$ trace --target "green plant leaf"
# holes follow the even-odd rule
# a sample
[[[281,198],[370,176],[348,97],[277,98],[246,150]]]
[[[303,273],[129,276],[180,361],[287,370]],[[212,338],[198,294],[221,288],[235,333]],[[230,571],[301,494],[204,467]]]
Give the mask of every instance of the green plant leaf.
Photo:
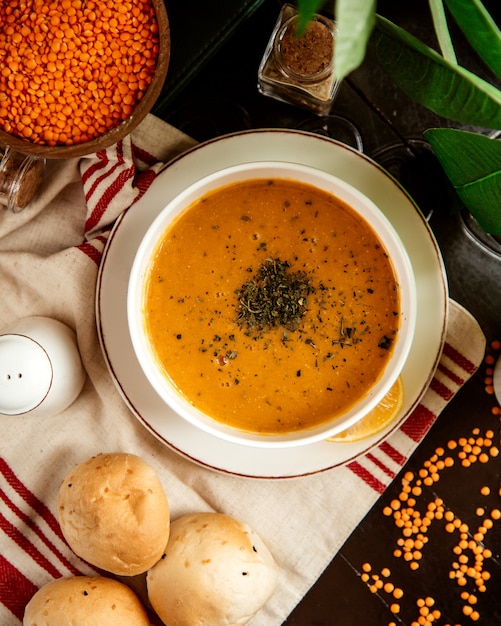
[[[497,77],[501,79],[501,32],[492,18],[480,0],[445,0],[446,6],[472,46]]]
[[[318,12],[321,8],[326,2],[326,0],[297,0],[298,18],[298,33],[301,34],[304,30],[310,21],[313,15]]]
[[[424,133],[445,172],[463,203],[486,232],[496,236],[501,236],[501,141],[479,134],[456,129],[440,128],[429,129]]]
[[[335,52],[335,72],[337,77],[340,81],[360,65],[365,56],[368,41],[375,23],[376,0],[336,0],[335,7],[335,15],[337,30]]]
[[[463,68],[448,62],[432,49],[422,43],[407,32],[381,16],[377,16],[376,26],[369,41],[370,50],[381,67],[398,86],[414,100],[439,115],[460,123],[501,130],[501,91]]]
[[[431,12],[436,35],[439,43],[440,49],[444,58],[451,63],[456,64],[457,60],[448,27],[442,0],[429,0],[429,4]]]

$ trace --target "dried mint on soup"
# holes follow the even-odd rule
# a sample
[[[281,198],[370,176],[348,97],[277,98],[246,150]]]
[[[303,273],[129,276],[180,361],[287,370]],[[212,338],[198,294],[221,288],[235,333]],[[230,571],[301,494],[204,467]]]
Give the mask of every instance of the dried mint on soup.
[[[244,283],[236,292],[239,298],[236,321],[241,326],[247,326],[249,330],[261,331],[281,326],[292,331],[296,330],[307,310],[308,298],[315,290],[305,272],[292,270],[289,262],[276,259],[267,259],[258,269],[252,279]]]

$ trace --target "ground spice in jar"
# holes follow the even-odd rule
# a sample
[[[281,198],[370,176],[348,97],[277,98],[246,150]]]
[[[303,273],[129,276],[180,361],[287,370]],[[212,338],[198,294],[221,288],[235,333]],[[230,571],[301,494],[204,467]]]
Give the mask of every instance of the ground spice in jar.
[[[0,205],[5,206],[9,211],[18,212],[27,207],[34,197],[39,187],[42,180],[45,167],[45,159],[26,155],[13,151],[8,148],[4,149],[0,148]]]
[[[298,37],[297,27],[299,16],[295,6],[284,3],[258,69],[258,89],[263,94],[285,102],[309,109],[320,115],[328,115],[340,84],[335,75],[334,68],[334,55],[336,26],[332,20],[320,14],[314,14],[303,33]]]
[[[312,21],[301,36],[298,36],[296,26],[293,24],[286,30],[280,44],[281,58],[283,63],[291,70],[297,74],[304,76],[309,76],[317,74],[332,64],[334,45],[332,33],[326,25],[318,21]]]

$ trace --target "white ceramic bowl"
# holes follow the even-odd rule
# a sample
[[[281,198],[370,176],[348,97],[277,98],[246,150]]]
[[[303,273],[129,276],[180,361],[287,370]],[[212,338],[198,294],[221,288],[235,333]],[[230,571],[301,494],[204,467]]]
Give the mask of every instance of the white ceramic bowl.
[[[169,203],[160,213],[148,229],[136,253],[129,280],[127,306],[128,325],[134,350],[140,365],[149,382],[165,403],[183,418],[204,431],[228,441],[250,446],[265,447],[288,447],[308,444],[328,438],[344,430],[358,421],[379,403],[399,376],[408,355],[414,333],[416,309],[416,295],[414,275],[405,249],[398,235],[386,217],[374,203],[347,183],[331,175],[303,165],[281,162],[257,162],[230,167],[207,176],[188,187]],[[186,208],[206,193],[232,183],[257,178],[279,178],[300,181],[328,191],[348,204],[370,224],[389,253],[400,289],[401,319],[391,358],[383,374],[372,388],[357,404],[344,414],[327,423],[312,428],[280,435],[265,435],[243,431],[223,424],[203,413],[182,396],[159,368],[146,336],[143,309],[145,279],[155,250],[171,222]]]
[[[31,316],[17,320],[2,331],[0,335],[0,415],[30,415],[42,417],[58,414],[74,402],[82,390],[86,376],[81,360],[74,331],[58,320],[41,316]]]

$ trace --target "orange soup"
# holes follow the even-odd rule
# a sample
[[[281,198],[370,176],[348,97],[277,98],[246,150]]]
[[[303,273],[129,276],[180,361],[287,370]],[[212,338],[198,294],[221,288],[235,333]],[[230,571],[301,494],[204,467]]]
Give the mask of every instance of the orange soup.
[[[221,423],[254,433],[279,434],[315,427],[338,416],[354,405],[377,382],[390,358],[400,323],[399,291],[391,261],[374,231],[352,208],[330,194],[306,184],[278,178],[252,180],[229,185],[212,192],[190,206],[166,230],[149,266],[144,298],[144,316],[148,340],[162,370],[189,402]]]

